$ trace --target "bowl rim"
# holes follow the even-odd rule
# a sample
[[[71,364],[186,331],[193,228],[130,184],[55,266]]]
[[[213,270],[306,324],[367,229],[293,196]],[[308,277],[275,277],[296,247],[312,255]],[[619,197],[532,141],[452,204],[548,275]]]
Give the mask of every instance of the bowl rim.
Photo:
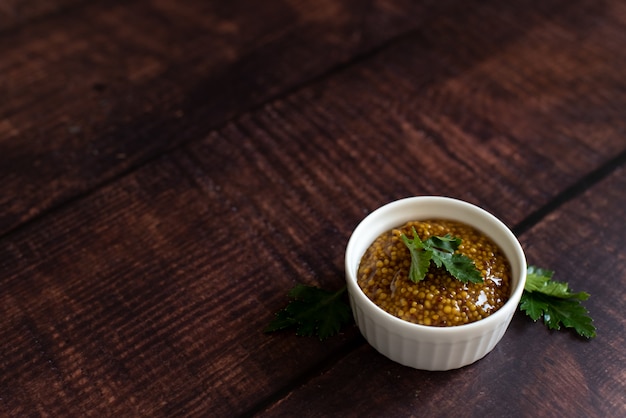
[[[346,246],[345,261],[345,272],[348,289],[351,297],[357,299],[359,306],[366,308],[397,330],[442,336],[461,332],[468,333],[487,327],[494,327],[508,320],[515,311],[524,289],[527,267],[525,254],[518,240],[510,229],[499,219],[481,207],[465,201],[454,198],[442,196],[416,196],[399,199],[388,203],[371,212],[355,227]],[[385,311],[368,298],[357,283],[357,272],[363,253],[379,235],[387,230],[401,225],[411,220],[419,220],[429,218],[447,219],[461,221],[475,228],[484,233],[498,245],[505,254],[511,267],[514,286],[507,301],[502,307],[487,317],[471,323],[446,327],[439,327],[412,323],[395,316]],[[354,254],[363,231],[388,213],[418,204],[441,205],[462,210],[463,212],[478,216],[484,223],[488,223],[497,229],[500,237],[494,237],[472,222],[460,216],[419,216],[397,223],[375,235],[360,254]],[[501,244],[503,240],[507,241],[506,250]],[[514,272],[517,267],[520,271]]]

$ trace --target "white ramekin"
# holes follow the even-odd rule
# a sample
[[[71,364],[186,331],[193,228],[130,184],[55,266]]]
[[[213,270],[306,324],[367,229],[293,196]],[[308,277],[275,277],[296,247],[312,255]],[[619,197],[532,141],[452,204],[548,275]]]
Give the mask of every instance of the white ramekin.
[[[480,359],[490,352],[503,336],[516,310],[523,291],[526,278],[526,259],[520,243],[506,225],[485,210],[466,202],[446,197],[423,196],[402,199],[382,206],[363,219],[353,232],[347,246],[345,258],[346,279],[352,308],[357,325],[365,338],[375,349],[392,360],[404,365],[423,370],[448,370],[463,367]],[[357,273],[360,261],[366,250],[379,235],[391,229],[403,225],[410,220],[443,219],[460,221],[470,225],[486,234],[501,248],[511,265],[512,281],[510,298],[499,310],[485,318],[470,324],[448,327],[436,327],[413,324],[398,318],[384,311],[368,298],[358,286]]]

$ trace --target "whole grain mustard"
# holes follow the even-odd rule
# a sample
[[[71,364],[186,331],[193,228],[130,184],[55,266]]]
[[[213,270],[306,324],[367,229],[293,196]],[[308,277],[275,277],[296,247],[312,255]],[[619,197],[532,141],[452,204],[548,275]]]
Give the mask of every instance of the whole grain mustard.
[[[455,221],[434,219],[422,221],[413,221],[384,233],[378,237],[366,251],[360,262],[357,281],[364,293],[375,303],[387,312],[404,320],[418,324],[443,327],[471,323],[486,317],[499,309],[508,299],[510,292],[510,265],[499,247],[488,237],[469,225]],[[443,236],[447,234],[460,238],[462,242],[457,251],[472,259],[483,278],[483,283],[464,283],[453,277],[444,268],[437,268],[432,264],[424,280],[414,283],[409,278],[409,270],[411,263],[410,252],[402,240],[400,235],[412,236],[412,228],[414,226],[422,242],[432,236]]]

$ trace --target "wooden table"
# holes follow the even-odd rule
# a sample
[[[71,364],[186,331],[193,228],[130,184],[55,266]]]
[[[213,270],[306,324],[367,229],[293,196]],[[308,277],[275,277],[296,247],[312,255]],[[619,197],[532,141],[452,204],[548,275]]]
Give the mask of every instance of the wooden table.
[[[626,3],[618,0],[476,1],[262,1],[144,0],[124,1],[28,0],[2,2],[0,15],[0,415],[12,417],[329,416],[626,417],[626,249]],[[448,372],[422,372],[390,362],[367,344],[353,324],[324,342],[284,332],[267,335],[262,330],[287,301],[286,292],[298,282],[334,289],[344,285],[343,253],[352,229],[368,213],[391,200],[414,195],[448,195],[482,206],[510,226],[524,246],[529,263],[556,270],[556,278],[592,295],[585,304],[595,321],[599,336],[590,342],[569,332],[554,332],[518,313],[502,341],[486,358],[468,367]]]

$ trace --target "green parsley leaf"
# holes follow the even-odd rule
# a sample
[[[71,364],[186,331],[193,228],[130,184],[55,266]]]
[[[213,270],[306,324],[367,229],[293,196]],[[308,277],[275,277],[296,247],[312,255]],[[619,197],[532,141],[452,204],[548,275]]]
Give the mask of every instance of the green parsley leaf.
[[[554,272],[529,265],[527,272],[527,279],[524,291],[520,301],[520,310],[524,312],[535,321],[542,317],[544,323],[550,329],[560,330],[561,326],[572,328],[580,335],[587,338],[595,338],[596,330],[587,310],[581,305],[581,301],[588,299],[589,294],[585,292],[572,293],[567,283],[554,281],[552,279]]]
[[[350,322],[352,318],[351,307],[340,298],[346,290],[345,286],[336,292],[331,292],[315,287],[298,284],[288,293],[291,300],[287,307],[275,314],[274,320],[266,327],[265,332],[272,332],[288,328],[295,327],[297,335],[306,336],[316,335],[323,340],[339,332],[342,327]]]
[[[416,283],[424,279],[430,266],[430,264],[432,257],[432,251],[425,248],[424,244],[417,234],[417,233],[414,227],[413,230],[414,238],[411,240],[403,234],[400,236],[409,250],[411,257],[411,263],[409,273],[409,279]]]
[[[458,248],[463,241],[457,237],[453,237],[449,234],[447,234],[442,237],[438,236],[434,236],[430,237],[425,241],[425,245],[431,248],[435,251],[443,253],[454,253]],[[414,227],[413,229],[414,234],[416,234]]]
[[[546,269],[542,269],[534,266],[528,266],[527,273],[527,280],[525,286],[525,290],[529,292],[533,292],[537,291],[544,294],[556,297],[571,299],[586,300],[589,298],[589,294],[585,292],[572,293],[569,289],[567,283],[553,281],[550,279],[554,276],[554,272]]]
[[[406,235],[402,234],[401,237],[408,249],[411,255],[411,265],[409,271],[409,279],[416,283],[424,279],[432,261],[438,269],[443,266],[453,277],[463,282],[479,283],[484,281],[480,272],[476,268],[474,263],[469,257],[455,252],[463,241],[460,238],[454,237],[448,234],[443,237],[437,236],[430,237],[424,241],[420,239],[414,227],[412,227],[413,239],[409,239]]]

